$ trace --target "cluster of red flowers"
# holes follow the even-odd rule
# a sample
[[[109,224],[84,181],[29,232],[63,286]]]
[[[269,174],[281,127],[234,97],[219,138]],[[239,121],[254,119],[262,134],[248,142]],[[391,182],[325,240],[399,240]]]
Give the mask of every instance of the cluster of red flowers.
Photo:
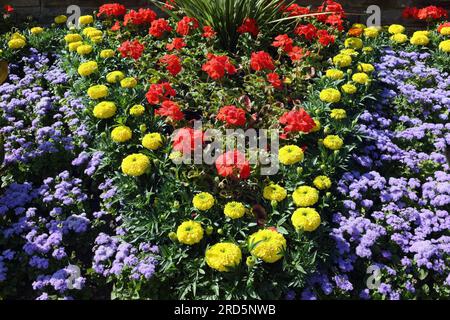
[[[155,20],[151,23],[151,25],[149,30],[149,34],[157,38],[159,38],[163,36],[165,32],[170,32],[172,31],[172,27],[170,26],[168,21],[162,18],[159,19]]]
[[[255,71],[259,71],[267,69],[268,70],[274,70],[275,68],[274,62],[270,54],[264,51],[261,51],[257,52],[253,52],[251,55],[250,65],[253,70]]]
[[[166,68],[168,71],[172,76],[176,76],[182,69],[181,61],[179,57],[177,55],[171,54],[166,54],[159,60],[162,64],[166,65]]]
[[[202,66],[202,70],[206,72],[208,76],[215,80],[222,79],[225,75],[225,73],[231,75],[236,73],[236,69],[227,56],[219,56],[209,53],[207,56],[208,61]]]
[[[118,3],[112,3],[110,4],[105,4],[99,7],[99,11],[97,15],[98,17],[102,16],[111,17],[118,17],[122,16],[126,14],[126,7]]]
[[[267,75],[267,79],[270,84],[276,89],[281,90],[283,87],[282,81],[277,73],[270,73],[268,74]]]
[[[182,128],[177,130],[175,135],[172,140],[173,149],[180,152],[185,153],[189,153],[194,150],[202,146],[204,142],[204,133],[200,130],[195,130],[192,128]]]
[[[6,4],[5,6],[4,4],[4,8],[3,6],[5,12],[7,13],[11,13],[14,12],[14,8],[10,5]]]
[[[307,7],[304,7],[300,6],[297,4],[293,4],[289,6],[283,11],[289,13],[289,16],[296,16],[308,14],[312,11]]]
[[[403,12],[402,16],[406,19],[411,18],[411,19],[431,21],[432,20],[437,20],[448,17],[448,13],[444,8],[435,6],[430,6],[420,9],[416,7],[406,7]]]
[[[184,36],[188,36],[191,31],[197,29],[199,26],[197,19],[186,16],[184,16],[177,24],[176,32],[181,35]]]
[[[257,37],[259,33],[259,28],[255,19],[251,18],[246,18],[243,22],[241,26],[238,27],[237,32],[242,33],[240,34],[249,33],[254,37]]]
[[[246,121],[246,114],[244,110],[237,107],[233,105],[228,105],[230,106],[225,106],[219,109],[219,111],[217,117],[218,120],[224,122],[229,125],[236,126],[241,126],[245,125]]]
[[[216,33],[212,27],[210,26],[204,26],[203,28],[203,32],[202,37],[207,38],[214,38],[216,34]]]
[[[174,97],[176,95],[176,91],[172,88],[169,82],[161,82],[163,83],[156,84],[152,84],[146,94],[147,101],[152,105],[156,105],[169,99],[170,97]]]
[[[272,44],[272,46],[280,48],[282,48],[284,52],[288,54],[292,61],[298,61],[302,59],[303,57],[307,55],[307,54],[302,48],[297,46],[293,46],[293,39],[291,39],[288,35],[284,34],[282,35],[278,35],[275,39],[275,40]]]
[[[250,175],[250,166],[249,161],[244,157],[246,156],[237,150],[233,151],[229,151],[223,154],[217,158],[215,163],[218,174],[223,177],[227,177],[241,179],[247,179]]]
[[[144,45],[139,42],[138,40],[133,40],[135,41],[126,41],[122,43],[118,50],[124,58],[126,57],[130,57],[136,60],[140,58],[141,57],[144,50]]]
[[[317,10],[318,13],[331,12],[331,14],[325,14],[317,16],[317,20],[321,22],[332,26],[336,28],[341,31],[344,29],[343,24],[343,19],[345,16],[345,12],[342,5],[332,0],[326,0],[323,5],[319,6]]]
[[[166,49],[169,51],[176,50],[181,50],[184,46],[185,48],[186,44],[183,39],[184,38],[174,38],[171,43],[167,43],[166,45]]]
[[[284,125],[284,130],[286,133],[293,132],[299,132],[308,133],[315,128],[316,124],[309,114],[303,109],[298,110],[294,110],[284,113],[279,120],[280,124]]]
[[[129,24],[138,25],[151,24],[157,17],[157,15],[153,10],[140,8],[138,11],[132,10],[131,10],[125,15],[123,25],[126,26]]]
[[[166,117],[170,118],[173,121],[179,121],[183,119],[184,115],[179,106],[175,102],[168,100],[162,102],[161,107],[155,110],[155,115]]]
[[[309,23],[310,24],[303,25],[299,25],[294,31],[294,33],[300,36],[303,36],[306,40],[311,41],[315,39],[317,39],[320,44],[324,46],[328,46],[329,44],[333,44],[335,41],[335,37],[332,35],[326,30],[318,30],[313,24]]]

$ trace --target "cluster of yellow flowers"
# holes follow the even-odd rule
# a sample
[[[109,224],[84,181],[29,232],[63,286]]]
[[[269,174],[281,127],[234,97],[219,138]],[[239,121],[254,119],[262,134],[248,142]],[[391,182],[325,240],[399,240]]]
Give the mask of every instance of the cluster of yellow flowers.
[[[26,46],[27,43],[26,40],[25,36],[17,32],[11,35],[9,42],[8,40],[8,47],[15,50],[20,49]]]

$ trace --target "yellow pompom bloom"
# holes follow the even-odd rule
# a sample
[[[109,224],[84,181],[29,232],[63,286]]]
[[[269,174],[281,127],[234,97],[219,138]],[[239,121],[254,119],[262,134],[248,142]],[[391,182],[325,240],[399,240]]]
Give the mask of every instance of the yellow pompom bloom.
[[[316,210],[312,208],[298,208],[293,214],[291,218],[291,222],[297,231],[303,230],[304,231],[310,232],[314,231],[320,226],[321,220],[320,216]]]
[[[352,76],[352,80],[357,83],[360,84],[365,84],[369,83],[370,79],[368,75],[366,73],[362,73],[356,73]]]
[[[106,119],[110,118],[114,116],[117,110],[117,108],[114,102],[107,101],[103,101],[98,104],[94,107],[93,112],[94,117],[101,119]]]
[[[116,83],[120,81],[125,78],[125,75],[120,71],[114,71],[107,74],[106,79],[108,83]]]
[[[82,36],[78,34],[67,34],[64,38],[65,42],[67,43],[78,42],[82,41]]]
[[[344,44],[346,48],[357,49],[361,49],[363,46],[363,41],[359,38],[354,37],[350,37],[345,40]]]
[[[282,164],[286,165],[290,165],[303,161],[304,157],[304,153],[303,150],[299,147],[295,145],[290,145],[282,147],[279,151],[279,160]]]
[[[236,202],[234,201],[226,204],[224,208],[224,215],[232,219],[238,219],[244,216],[246,211],[245,205],[240,202]]]
[[[370,73],[374,71],[376,70],[372,64],[364,63],[360,63],[357,68],[360,72]]]
[[[18,39],[12,39],[9,41],[8,42],[8,47],[11,49],[20,49],[26,46],[26,41],[22,39],[16,38]]]
[[[120,82],[122,88],[132,88],[136,87],[137,83],[137,80],[135,78],[129,77],[127,78],[125,78],[122,80]]]
[[[105,97],[108,96],[109,92],[108,87],[104,85],[94,85],[89,88],[87,92],[88,96],[92,99],[100,99]]]
[[[395,34],[390,37],[391,41],[396,42],[394,43],[402,44],[408,41],[408,36],[404,34]]]
[[[66,17],[68,16],[62,15],[58,15],[60,16],[56,16],[54,19],[54,22],[57,24],[62,24],[66,22],[68,18]]]
[[[321,128],[321,124],[319,120],[317,119],[313,119],[315,123],[315,127],[310,131],[314,133],[314,132],[318,132]]]
[[[287,193],[286,189],[276,184],[272,184],[268,186],[266,186],[263,190],[263,196],[266,200],[273,201],[281,202],[282,201],[287,197]]]
[[[347,116],[346,111],[343,109],[332,109],[330,115],[331,118],[337,120],[342,120],[346,118]]]
[[[95,31],[93,30],[98,30],[97,28],[93,27],[87,27],[83,29],[82,34],[88,36],[90,32]]]
[[[352,28],[364,29],[367,27],[363,24],[359,23],[354,23],[352,26]]]
[[[121,166],[122,172],[126,175],[133,176],[137,177],[142,175],[146,172],[150,165],[150,159],[145,155],[139,153],[137,154],[132,154],[123,159]]]
[[[357,87],[355,85],[348,83],[346,84],[344,84],[341,88],[344,93],[349,94],[353,94],[357,92]]]
[[[97,29],[97,28],[92,27],[88,27],[84,29],[83,30],[83,34],[90,38],[101,36],[103,35],[103,33],[102,31]]]
[[[202,211],[206,211],[213,207],[215,200],[213,196],[209,193],[207,192],[204,192],[197,194],[193,199],[192,203],[195,208]]]
[[[343,141],[339,136],[333,135],[328,135],[323,141],[323,145],[327,148],[333,150],[337,150],[341,149],[343,145]]]
[[[411,44],[419,46],[424,46],[428,45],[430,41],[428,37],[426,35],[420,34],[416,34],[411,37],[410,42]]]
[[[424,36],[428,37],[430,33],[428,32],[430,31],[424,30],[420,31],[415,31],[413,34],[413,36]]]
[[[447,36],[450,35],[450,27],[445,27],[440,30],[440,34]]]
[[[442,41],[439,45],[439,49],[444,52],[449,53],[450,51],[450,40],[444,40],[446,41]]]
[[[341,99],[341,92],[333,88],[328,88],[323,90],[320,93],[320,100],[327,103],[338,103]]]
[[[26,37],[20,33],[18,32],[14,32],[16,33],[12,34],[10,40],[19,39],[26,41]]]
[[[203,238],[204,232],[202,227],[200,223],[190,220],[189,221],[183,222],[177,229],[177,237],[179,242],[188,245],[193,245],[199,243]]]
[[[393,24],[388,28],[388,32],[392,34],[401,34],[405,31],[405,27],[401,25],[395,24]]]
[[[70,52],[76,51],[79,46],[83,45],[83,42],[79,41],[77,42],[73,42],[68,44],[68,48]]]
[[[96,62],[94,61],[87,61],[89,62],[82,63],[78,68],[78,73],[82,76],[86,77],[98,71],[98,66]]]
[[[163,144],[163,142],[161,134],[157,133],[150,133],[145,135],[142,141],[142,145],[146,148],[150,150],[156,150],[160,148]]]
[[[85,44],[83,45],[78,46],[76,50],[79,55],[86,55],[90,54],[93,50],[93,47],[91,45]]]
[[[339,52],[342,54],[351,56],[355,56],[355,57],[359,55],[359,54],[356,50],[348,48],[347,49],[343,49]]]
[[[325,190],[330,188],[332,184],[331,179],[326,176],[318,176],[314,179],[313,183],[316,188],[320,190]]]
[[[114,57],[115,53],[114,50],[110,49],[105,49],[100,52],[100,57],[104,59]]]
[[[335,80],[339,80],[343,78],[344,76],[344,72],[340,70],[336,69],[330,69],[326,71],[326,77]]]
[[[100,43],[101,41],[102,43],[103,37],[101,36],[94,36],[96,37],[92,37],[90,38],[92,42],[94,42],[96,44]]]
[[[145,107],[141,105],[135,105],[131,107],[129,112],[131,116],[137,117],[142,116],[145,112]]]
[[[338,54],[333,58],[333,62],[336,66],[341,67],[346,67],[350,66],[352,62],[352,58],[350,55],[346,54]]]
[[[292,196],[295,204],[300,207],[309,207],[313,206],[318,202],[319,198],[319,191],[316,189],[312,187],[306,186],[299,186],[294,192]]]
[[[252,255],[268,263],[274,263],[281,259],[284,255],[286,247],[286,240],[283,235],[275,230],[269,229],[262,229],[253,234],[249,237],[248,244],[249,250]]]
[[[85,16],[80,16],[79,20],[79,24],[84,25],[90,24],[93,23],[94,19],[92,15],[83,15]]]
[[[132,132],[130,128],[122,125],[114,128],[111,133],[111,137],[114,142],[121,143],[125,142],[131,139],[132,137]]]
[[[41,27],[34,27],[30,29],[30,32],[35,35],[38,34],[42,33],[45,30]]]
[[[364,29],[364,35],[369,38],[374,38],[378,36],[379,34],[379,28],[375,27],[369,27]]]
[[[208,266],[218,271],[223,272],[227,272],[231,271],[235,268],[241,263],[242,257],[242,253],[240,248],[236,245],[232,243],[217,243],[206,250],[205,256],[205,260]]]

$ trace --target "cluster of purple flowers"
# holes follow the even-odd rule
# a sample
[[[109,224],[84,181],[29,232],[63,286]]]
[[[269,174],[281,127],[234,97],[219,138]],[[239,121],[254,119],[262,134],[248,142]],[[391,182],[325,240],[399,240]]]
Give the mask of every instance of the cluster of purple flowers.
[[[429,53],[386,51],[376,67],[379,80],[383,87],[381,101],[364,112],[360,118],[359,130],[367,141],[353,157],[360,169],[345,173],[336,188],[343,198],[341,210],[333,215],[333,226],[329,235],[336,245],[330,266],[310,278],[308,288],[303,292],[302,299],[315,299],[324,294],[352,298],[403,299],[439,297],[450,295],[450,237],[448,233],[450,226],[450,167],[445,153],[450,145],[450,125],[447,121],[450,110],[450,76],[431,66]]]

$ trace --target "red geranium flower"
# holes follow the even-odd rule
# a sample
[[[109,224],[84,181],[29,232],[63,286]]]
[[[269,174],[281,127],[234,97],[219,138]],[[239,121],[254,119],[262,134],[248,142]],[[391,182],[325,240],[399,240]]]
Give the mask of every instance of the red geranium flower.
[[[110,4],[105,4],[99,7],[99,11],[97,15],[99,18],[102,14],[108,17],[117,17],[125,15],[126,11],[126,7],[118,3],[114,3]]]
[[[342,17],[339,15],[331,15],[329,16],[328,16],[325,22],[325,23],[334,27],[335,28],[340,31],[344,30],[343,21]]]
[[[136,60],[140,58],[144,50],[144,45],[143,45],[137,40],[135,40],[131,42],[130,41],[126,41],[122,43],[118,50],[121,53],[122,57],[130,57]]]
[[[120,30],[121,26],[120,22],[118,21],[116,21],[114,25],[111,27],[111,31],[116,31]]]
[[[309,133],[316,125],[314,121],[306,111],[303,108],[299,110],[294,110],[287,112],[283,114],[279,121],[284,127],[284,132],[300,132]]]
[[[306,14],[310,13],[310,9],[307,7],[302,7],[297,4],[293,4],[284,10],[289,13],[289,16],[297,16]]]
[[[335,38],[334,36],[329,34],[327,30],[318,30],[317,33],[319,43],[324,46],[329,46],[327,45],[332,44],[335,42]]]
[[[241,179],[247,179],[250,175],[250,166],[249,161],[246,160],[245,155],[237,150],[233,151],[229,151],[225,153],[218,157],[215,163],[218,174],[223,177],[227,177]]]
[[[226,123],[229,125],[237,126],[241,126],[245,125],[246,121],[246,114],[244,110],[237,107],[233,105],[228,105],[230,106],[225,106],[219,109],[219,111],[217,117],[218,120]]]
[[[402,15],[402,16],[404,19],[408,19],[410,18],[415,19],[419,19],[417,18],[419,9],[416,7],[407,7],[403,10]]]
[[[253,70],[256,71],[264,70],[265,69],[272,70],[276,69],[272,58],[267,52],[263,51],[258,51],[260,52],[252,53],[251,58],[250,65]]]
[[[166,46],[166,49],[170,51],[175,50],[179,50],[186,46],[186,44],[183,39],[184,38],[174,38],[170,44],[169,42]]]
[[[197,29],[199,26],[198,20],[197,19],[186,16],[184,16],[177,24],[177,28],[176,30],[180,35],[185,36],[189,34],[191,30]]]
[[[286,52],[290,52],[292,49],[293,45],[293,41],[287,34],[283,34],[276,37],[275,36],[275,40],[272,44],[272,46],[279,48],[280,47]]]
[[[293,32],[300,36],[304,36],[306,39],[310,41],[317,37],[317,30],[318,30],[312,23],[305,25],[301,25],[297,27]]]
[[[202,66],[202,70],[208,73],[209,77],[215,80],[222,79],[225,75],[225,73],[232,74],[236,73],[236,68],[232,64],[227,56],[217,56],[213,54],[208,54],[207,59],[209,60]]]
[[[8,5],[4,5],[4,8],[5,12],[10,13],[14,12],[14,8],[10,5],[6,4]]]
[[[204,140],[204,133],[200,130],[195,130],[191,128],[182,128],[177,130],[175,135],[172,140],[172,145],[174,150],[181,152],[185,154],[189,154],[192,151],[203,146]]]
[[[147,101],[152,105],[156,105],[162,102],[167,100],[171,97],[173,97],[176,95],[176,91],[171,87],[170,83],[166,82],[161,82],[163,83],[156,84],[152,84],[146,94]]]
[[[440,18],[445,18],[449,17],[447,12],[444,8],[435,6],[429,6],[419,10],[417,14],[417,18],[421,20],[429,20],[427,21],[442,19]]]
[[[157,18],[157,15],[153,10],[140,8],[138,11],[132,10],[131,10],[125,15],[123,24],[126,26],[129,24],[137,25],[150,24]]]
[[[170,26],[168,21],[162,18],[155,20],[152,22],[149,30],[149,34],[157,38],[160,38],[167,30],[167,32],[171,32],[172,31],[172,27]]]
[[[288,54],[292,61],[298,61],[302,59],[304,57],[309,55],[311,53],[308,51],[305,52],[303,48],[296,46],[294,46],[290,52]]]
[[[167,117],[174,121],[179,121],[183,119],[184,119],[184,115],[177,103],[167,100],[161,104],[161,107],[155,110],[155,115],[158,115],[163,117]]]
[[[179,57],[173,54],[166,54],[166,55],[159,59],[160,63],[165,64],[167,69],[171,75],[176,76],[182,69],[181,61]]]
[[[242,33],[240,34],[246,33],[250,33],[253,37],[257,37],[259,33],[259,28],[255,19],[250,18],[246,18],[243,22],[241,26],[238,27],[237,32]]]
[[[345,16],[345,12],[341,4],[338,3],[332,0],[327,0],[323,5],[319,6],[317,12],[332,12],[332,15],[338,16],[342,18]],[[325,14],[323,15],[319,15],[317,16],[317,20],[321,22],[326,22],[329,16],[329,15]]]
[[[204,26],[203,28],[203,32],[202,37],[207,38],[211,38],[215,37],[216,33],[212,27],[208,26]]]
[[[270,84],[276,89],[281,90],[283,87],[282,81],[277,73],[270,73],[268,74],[267,75],[267,79]]]

